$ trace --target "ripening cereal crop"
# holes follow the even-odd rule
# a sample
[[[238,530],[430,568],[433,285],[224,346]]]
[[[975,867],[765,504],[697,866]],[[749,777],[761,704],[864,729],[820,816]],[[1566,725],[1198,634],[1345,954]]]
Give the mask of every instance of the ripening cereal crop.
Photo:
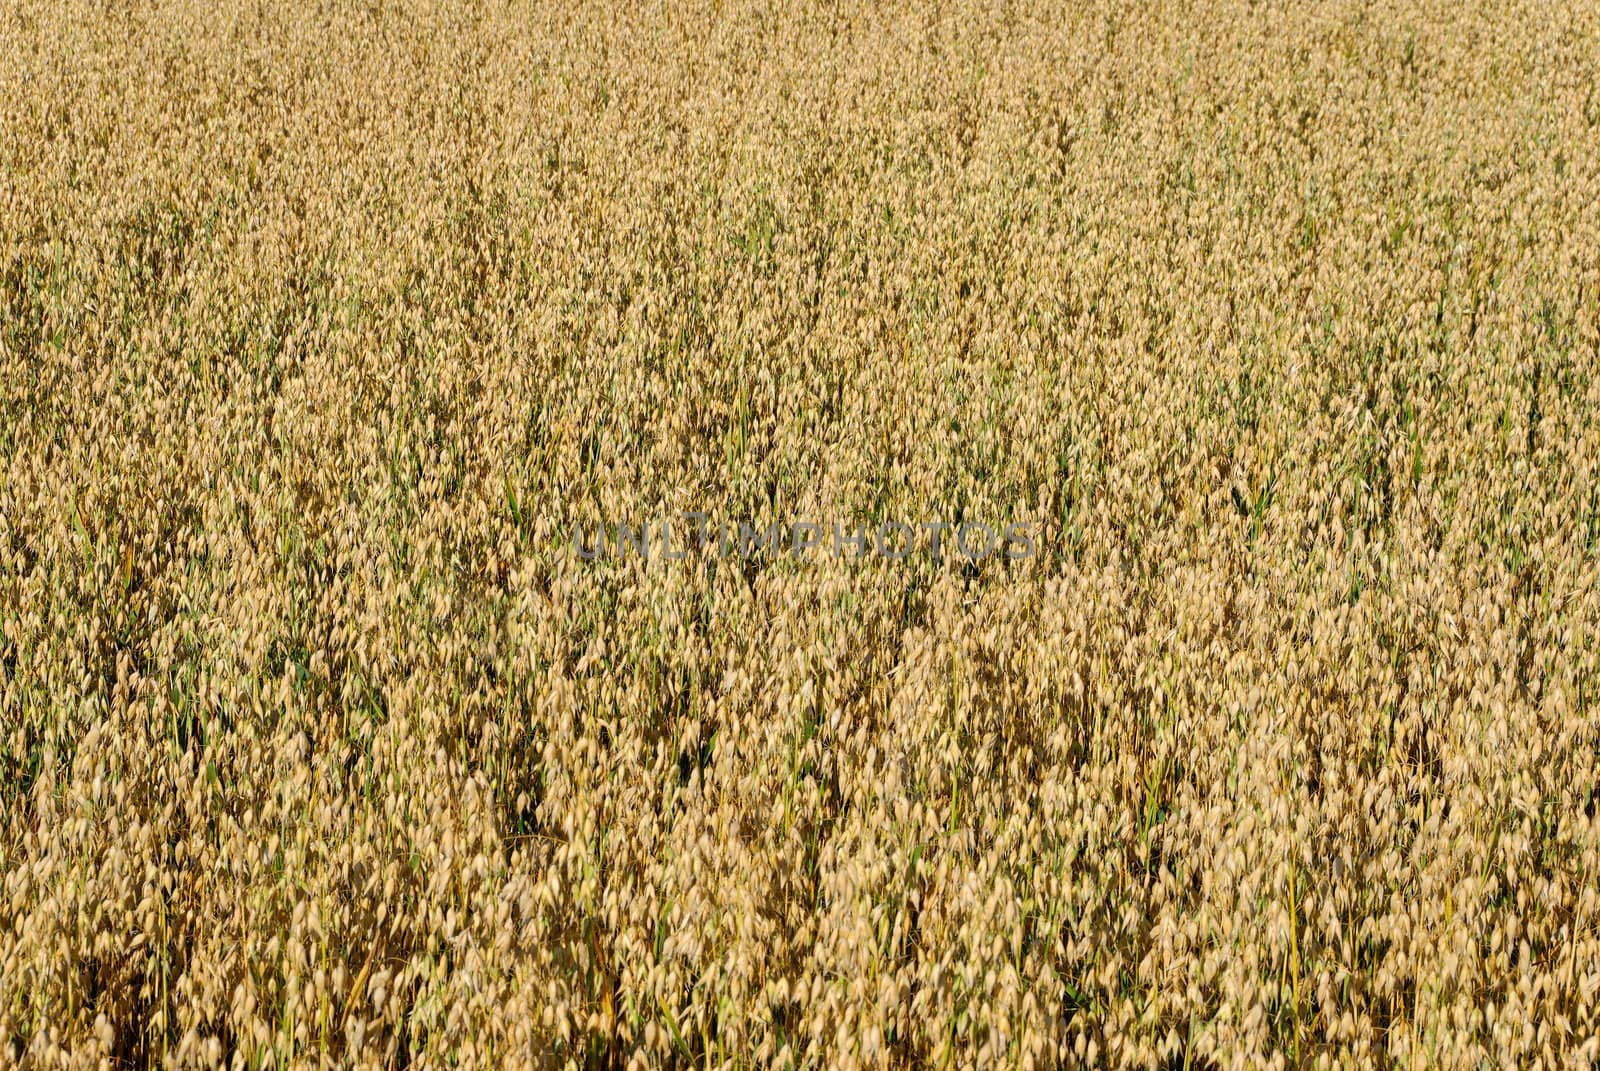
[[[887,0],[11,0],[0,17],[0,1068],[1591,1068],[1600,1045],[1600,6],[1523,0]]]

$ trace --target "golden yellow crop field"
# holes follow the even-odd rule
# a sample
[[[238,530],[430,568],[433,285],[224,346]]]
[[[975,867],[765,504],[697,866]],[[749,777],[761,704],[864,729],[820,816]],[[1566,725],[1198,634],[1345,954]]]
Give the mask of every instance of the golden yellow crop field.
[[[1600,10],[1592,3],[1288,0],[600,0],[14,0],[0,7],[0,1058],[3,1068],[1593,1068],[1600,1057]]]

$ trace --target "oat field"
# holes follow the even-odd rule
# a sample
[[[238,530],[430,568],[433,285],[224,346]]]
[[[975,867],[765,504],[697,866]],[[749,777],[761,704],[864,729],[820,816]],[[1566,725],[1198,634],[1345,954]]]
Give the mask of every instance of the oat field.
[[[12,0],[0,28],[0,1068],[1592,1068],[1600,1058],[1600,12],[1595,3],[1318,0],[635,0]],[[668,528],[698,512],[715,531],[779,531],[765,546],[628,547],[615,526]],[[1029,553],[935,553],[926,522],[1027,531]],[[914,544],[887,555],[878,537],[903,522]]]

